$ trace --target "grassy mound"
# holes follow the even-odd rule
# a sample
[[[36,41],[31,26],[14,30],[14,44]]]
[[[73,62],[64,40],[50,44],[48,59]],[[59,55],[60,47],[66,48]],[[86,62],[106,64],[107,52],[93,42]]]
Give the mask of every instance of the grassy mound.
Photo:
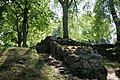
[[[26,48],[2,48],[4,49],[0,49],[0,80],[57,80],[57,77],[55,77],[54,69],[53,69],[49,66],[47,65],[46,60],[47,55],[39,54],[38,54],[33,50]]]
[[[49,65],[48,64],[48,56],[50,55],[44,54],[37,54],[34,50],[27,48],[1,48],[0,51],[0,80],[70,80],[66,78],[65,79],[64,75],[58,76],[56,73],[55,69]],[[115,62],[107,60],[103,60],[103,62],[108,71],[108,79],[106,80],[120,80],[115,76],[115,72],[114,72],[116,68],[120,68],[120,64],[117,62]],[[79,79],[74,79],[77,80]]]

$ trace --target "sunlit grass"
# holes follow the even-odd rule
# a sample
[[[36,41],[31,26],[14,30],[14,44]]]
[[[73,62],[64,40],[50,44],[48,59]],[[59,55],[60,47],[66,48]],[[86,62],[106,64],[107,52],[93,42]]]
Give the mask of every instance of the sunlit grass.
[[[120,64],[116,61],[114,61],[104,60],[103,63],[107,69],[116,68],[120,68]]]
[[[47,64],[46,59],[47,59],[49,55],[47,54],[37,54],[35,50],[32,50],[28,48],[22,48],[16,47],[18,48],[4,48],[0,49],[0,80],[69,80],[65,78],[64,75],[58,76],[55,71],[55,69],[52,69],[54,68],[48,65]],[[114,61],[103,60],[103,63],[107,70],[110,71],[113,69],[114,70],[116,68],[120,68],[120,64],[118,62]],[[68,48],[72,48],[71,46]]]
[[[35,51],[28,48],[9,48],[5,49],[0,49],[0,80],[57,80],[57,77],[54,75],[56,75],[53,68],[47,65],[47,62],[46,64],[45,60],[47,57],[47,55],[39,54],[38,55]]]

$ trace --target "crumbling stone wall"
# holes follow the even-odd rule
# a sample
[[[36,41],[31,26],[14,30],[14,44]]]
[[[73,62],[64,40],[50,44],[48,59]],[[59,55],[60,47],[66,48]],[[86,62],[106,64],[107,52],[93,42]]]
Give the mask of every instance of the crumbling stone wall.
[[[103,57],[99,54],[97,54],[97,51],[92,49],[91,47],[85,46],[74,46],[75,42],[70,40],[71,41],[70,43],[68,39],[65,40],[64,38],[63,40],[59,38],[57,38],[50,36],[52,37],[48,37],[44,40],[37,44],[37,49],[36,47],[37,52],[43,52],[51,54],[53,57],[62,61],[64,62],[62,63],[65,63],[72,73],[80,78],[96,79],[101,80],[106,80],[107,75],[107,71],[101,62],[102,58]],[[69,44],[69,46],[67,45],[66,47],[66,44]],[[73,45],[70,45],[71,44]]]

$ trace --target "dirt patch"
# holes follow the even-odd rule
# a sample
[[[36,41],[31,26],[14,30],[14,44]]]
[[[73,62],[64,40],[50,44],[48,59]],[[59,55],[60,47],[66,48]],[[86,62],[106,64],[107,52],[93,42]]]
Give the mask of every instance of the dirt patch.
[[[108,72],[107,80],[120,80],[120,78],[118,77],[118,75],[120,76],[120,73],[118,73],[118,75],[116,74],[116,70],[120,69],[120,64],[117,61],[110,61],[110,60],[108,60],[107,58],[103,60],[103,63],[105,66]],[[117,76],[116,76],[117,75]]]

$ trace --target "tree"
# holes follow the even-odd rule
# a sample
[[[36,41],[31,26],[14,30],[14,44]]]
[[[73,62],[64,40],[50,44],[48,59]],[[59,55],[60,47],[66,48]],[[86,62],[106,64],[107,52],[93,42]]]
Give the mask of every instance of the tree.
[[[26,40],[27,42],[27,35],[28,31],[27,33],[28,20],[28,15],[27,17],[28,13],[28,0],[25,0],[24,4],[25,8],[24,6],[23,20],[22,26],[23,36],[23,47],[27,47]]]
[[[15,18],[16,22],[14,27],[13,25],[13,29],[17,32],[17,41],[18,47],[20,47],[22,42],[22,38],[23,40],[22,35],[22,29],[18,28],[20,27],[19,24],[19,18],[20,16],[17,9],[14,7],[16,10],[14,11],[16,11],[15,15],[16,19]],[[16,25],[16,29],[15,27]]]
[[[61,5],[62,5],[63,13],[63,38],[69,38],[68,31],[68,10],[73,1],[74,0],[68,1],[70,0],[58,0]]]
[[[51,31],[50,23],[53,18],[53,13],[50,9],[50,7],[48,1],[48,0],[17,0],[13,0],[9,2],[8,5],[4,6],[6,7],[2,13],[1,15],[2,19],[0,19],[0,39],[1,45],[14,46],[20,46],[24,44],[24,48],[26,45],[31,46],[36,44],[36,43],[47,35],[49,35]],[[42,35],[44,34],[45,36]],[[24,43],[23,41],[24,39]]]
[[[120,41],[120,21],[117,15],[117,11],[115,9],[115,1],[113,0],[109,0],[110,11],[114,22],[116,26],[117,34],[117,41]]]
[[[102,4],[101,2],[103,1],[99,0],[97,1],[95,6],[95,10],[94,11],[90,10],[94,8],[94,3],[90,2],[92,1],[87,0],[85,1],[81,0],[77,1],[79,0],[73,0],[70,7],[68,9],[68,14],[69,12],[68,17],[69,15],[68,22],[69,38],[71,38],[78,41],[90,41],[94,43],[102,43],[101,40],[101,39],[105,39],[106,40],[110,39],[110,27],[109,22],[110,24],[110,18],[107,18],[110,16],[104,16],[106,15],[102,13]],[[83,11],[80,11],[80,8],[84,8],[83,9]],[[77,5],[82,5],[78,8]],[[58,26],[58,29],[55,29],[60,31]],[[60,35],[62,35],[61,33]],[[60,25],[60,22],[59,23]]]
[[[120,11],[119,7],[120,8],[119,2],[120,4],[120,0],[97,0],[96,4],[99,4],[97,5],[96,5],[95,10],[96,8],[96,12],[98,12],[102,13],[101,16],[102,18],[104,15],[104,19],[107,18],[105,19],[109,19],[112,21],[108,24],[113,24],[114,21],[116,28],[117,41],[120,41],[120,21],[118,15],[119,17],[119,9]],[[111,17],[112,15],[112,19]]]

